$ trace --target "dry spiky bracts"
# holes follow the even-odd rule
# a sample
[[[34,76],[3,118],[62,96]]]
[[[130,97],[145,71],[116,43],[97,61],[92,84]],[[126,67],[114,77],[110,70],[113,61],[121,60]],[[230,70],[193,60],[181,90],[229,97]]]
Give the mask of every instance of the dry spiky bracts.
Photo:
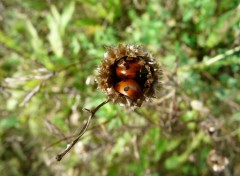
[[[119,45],[115,47],[107,47],[107,51],[104,55],[104,58],[98,69],[99,72],[98,81],[99,88],[103,90],[107,95],[109,100],[115,103],[118,103],[122,105],[133,106],[141,106],[144,101],[148,101],[155,97],[156,92],[161,88],[162,71],[156,60],[148,51],[144,50],[142,46],[134,45]]]
[[[208,155],[207,160],[208,165],[211,167],[214,172],[222,172],[225,168],[226,170],[226,168],[229,163],[229,162],[228,158],[227,158],[220,153],[215,150],[211,150]]]

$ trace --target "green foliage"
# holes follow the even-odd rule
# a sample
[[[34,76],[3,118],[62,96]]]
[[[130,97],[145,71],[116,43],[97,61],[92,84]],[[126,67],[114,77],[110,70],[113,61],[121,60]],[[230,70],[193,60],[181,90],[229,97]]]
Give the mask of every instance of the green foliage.
[[[207,161],[209,152],[214,149],[223,154],[230,162],[224,172],[233,175],[238,175],[239,171],[240,119],[240,73],[240,8],[239,0],[228,1],[196,0],[162,1],[154,0],[147,1],[143,0],[130,1],[124,0],[81,0],[63,1],[1,0],[0,5],[0,157],[0,169],[1,175],[47,175],[146,175],[150,176],[165,175],[213,175],[212,167]],[[163,88],[159,90],[159,94],[154,100],[133,111],[115,104],[110,103],[101,108],[93,119],[90,128],[73,149],[66,156],[61,162],[55,163],[55,156],[65,148],[72,139],[60,140],[76,133],[83,125],[89,114],[81,109],[95,107],[106,99],[103,93],[98,91],[96,82],[97,68],[103,57],[105,46],[116,45],[120,43],[139,44],[150,50],[162,66],[164,75]],[[212,135],[209,131],[210,127],[215,130]]]

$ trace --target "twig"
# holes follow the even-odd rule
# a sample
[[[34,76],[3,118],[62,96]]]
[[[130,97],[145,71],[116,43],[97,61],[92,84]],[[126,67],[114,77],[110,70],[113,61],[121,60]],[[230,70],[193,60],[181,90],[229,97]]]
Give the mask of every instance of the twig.
[[[69,140],[78,136],[78,134],[74,134],[76,135],[67,136],[63,138],[62,138],[59,140],[53,143],[52,143],[49,145],[45,147],[44,146],[44,150],[47,150],[53,146],[62,142],[66,140]],[[109,119],[105,121],[100,124],[94,126],[90,128],[88,128],[88,131],[96,129],[100,127],[101,127],[101,125],[109,123],[112,119]]]
[[[41,80],[41,83],[34,88],[31,92],[26,95],[24,99],[20,105],[21,106],[25,106],[33,97],[34,96],[40,91],[42,87],[45,83],[46,81],[52,78],[55,74],[55,72],[53,72],[47,76],[42,82]]]
[[[92,110],[86,109],[84,109],[90,113],[90,115],[86,123],[83,127],[78,134],[78,136],[70,143],[72,144],[68,144],[66,149],[61,153],[56,156],[56,160],[59,161],[65,156],[78,141],[86,131],[88,128],[91,120],[94,116],[97,111],[103,106],[109,102],[109,100],[107,100],[105,101],[100,104],[94,109]]]
[[[138,150],[137,136],[136,135],[132,138],[132,142],[131,140],[133,147],[133,152],[136,159],[139,160],[140,159],[139,148]]]
[[[227,51],[223,54],[218,55],[210,59],[205,62],[206,65],[210,65],[213,64],[213,63],[225,58],[228,56],[229,56],[235,53],[240,51],[240,46],[239,46],[237,47],[236,47]]]
[[[172,99],[170,103],[169,114],[169,119],[167,125],[169,127],[169,131],[172,131],[172,125],[171,125],[173,117],[174,117],[175,113],[174,110],[175,112],[176,96],[177,90],[179,85],[178,84],[178,62],[179,58],[177,56],[174,63],[174,70],[171,77],[172,77],[173,83],[174,83],[173,94],[171,97]]]
[[[194,68],[195,69],[199,68],[204,67],[210,66],[212,64],[216,63],[216,62],[226,58],[230,56],[239,52],[240,52],[240,46],[238,46],[236,47],[231,49],[222,54],[220,54],[214,57],[209,59],[206,61],[198,63],[192,65],[188,65],[180,67],[179,66],[179,70],[189,70]]]

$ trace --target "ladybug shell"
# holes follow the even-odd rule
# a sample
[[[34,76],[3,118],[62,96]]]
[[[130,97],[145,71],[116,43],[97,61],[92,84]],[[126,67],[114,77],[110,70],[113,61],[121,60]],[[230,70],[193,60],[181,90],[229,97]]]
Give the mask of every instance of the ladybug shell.
[[[131,60],[127,60],[123,59],[119,61],[116,67],[116,72],[117,76],[121,78],[121,79],[125,79],[127,78],[131,79],[136,78],[137,74],[138,73],[139,73],[142,67],[142,65],[139,61]]]
[[[140,97],[141,95],[142,97],[142,91],[139,85],[135,80],[131,79],[127,79],[123,80],[117,83],[115,87],[114,88],[116,91],[128,97],[133,100],[134,100]]]

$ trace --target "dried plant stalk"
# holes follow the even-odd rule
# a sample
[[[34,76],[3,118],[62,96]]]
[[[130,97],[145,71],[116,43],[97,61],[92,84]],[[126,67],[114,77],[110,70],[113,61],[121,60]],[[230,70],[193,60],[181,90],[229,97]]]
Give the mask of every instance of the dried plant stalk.
[[[86,111],[90,112],[90,115],[86,123],[82,129],[80,131],[75,139],[69,144],[68,144],[66,149],[61,153],[56,156],[56,160],[59,161],[61,161],[64,156],[69,152],[82,136],[86,131],[88,128],[92,118],[93,118],[96,112],[103,106],[109,102],[109,100],[107,100],[105,101],[100,104],[95,108],[93,110],[85,109]]]

